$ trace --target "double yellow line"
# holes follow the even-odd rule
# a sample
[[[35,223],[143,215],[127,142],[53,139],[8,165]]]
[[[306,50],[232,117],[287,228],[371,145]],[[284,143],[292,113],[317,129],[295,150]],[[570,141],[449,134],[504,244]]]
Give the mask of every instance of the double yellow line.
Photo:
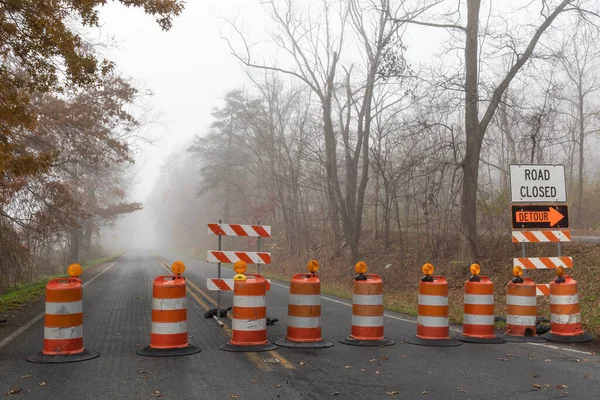
[[[216,301],[207,293],[196,285],[190,279],[186,278],[186,282],[188,287],[187,291],[198,304],[206,311],[212,308],[207,302],[216,307],[217,305]],[[265,361],[257,353],[251,352],[244,353],[257,368],[264,370],[270,370]],[[279,353],[275,351],[270,351],[284,368],[291,369],[295,369],[294,365]],[[169,267],[164,261],[157,257],[154,258],[171,274],[171,270]],[[232,332],[230,327],[230,325],[223,321],[223,328],[230,336]],[[230,319],[229,314],[226,319]]]

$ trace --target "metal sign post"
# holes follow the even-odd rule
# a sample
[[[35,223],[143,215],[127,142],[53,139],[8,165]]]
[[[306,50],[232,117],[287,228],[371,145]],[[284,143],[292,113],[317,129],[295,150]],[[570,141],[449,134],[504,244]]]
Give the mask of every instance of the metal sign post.
[[[260,252],[261,250],[261,238],[259,235],[257,242],[258,242],[258,246],[257,251]],[[257,274],[261,275],[261,264],[257,264]],[[260,225],[260,221],[257,221],[258,225]]]
[[[213,317],[215,318],[218,325],[222,327],[224,325],[223,324],[220,320],[220,309],[221,291],[217,291],[217,312],[215,316]],[[222,252],[222,236],[218,234],[218,250]],[[221,262],[218,262],[217,267],[218,265],[218,279],[221,279]],[[221,224],[223,220],[219,219],[219,224]]]

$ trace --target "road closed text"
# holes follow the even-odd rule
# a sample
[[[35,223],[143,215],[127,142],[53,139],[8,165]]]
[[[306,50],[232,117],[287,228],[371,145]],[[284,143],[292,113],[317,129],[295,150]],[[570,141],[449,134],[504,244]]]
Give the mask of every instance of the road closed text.
[[[560,165],[511,165],[510,171],[511,183],[511,199],[513,203],[518,202],[562,202],[566,201],[566,187],[564,177],[564,166]]]
[[[556,187],[550,186],[520,186],[520,193],[521,197],[534,198],[543,198],[556,197],[557,193]]]

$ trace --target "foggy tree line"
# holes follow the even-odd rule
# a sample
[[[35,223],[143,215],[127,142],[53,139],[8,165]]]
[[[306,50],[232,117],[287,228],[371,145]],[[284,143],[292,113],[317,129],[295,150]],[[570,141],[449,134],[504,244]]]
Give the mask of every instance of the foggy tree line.
[[[142,121],[132,114],[132,108],[141,94],[125,77],[120,76],[112,62],[103,58],[103,47],[87,38],[86,29],[99,27],[98,12],[104,1],[98,0],[85,1],[61,0],[52,2],[16,0],[0,2],[0,291],[19,283],[31,281],[43,274],[65,273],[67,263],[84,261],[98,255],[95,251],[94,239],[102,226],[114,223],[117,216],[140,209],[141,205],[126,200],[131,178],[132,147],[138,138]],[[182,12],[182,3],[176,0],[120,1],[128,7],[139,7],[156,18],[158,24],[165,30],[171,27],[173,17]]]
[[[218,219],[234,223],[269,223],[274,225],[285,251],[291,254],[314,253],[321,245],[346,250],[354,261],[360,256],[360,236],[370,235],[383,240],[385,248],[425,245],[433,256],[460,256],[464,260],[477,260],[482,240],[505,240],[510,231],[508,169],[510,163],[565,163],[575,228],[596,228],[599,221],[594,198],[598,188],[595,153],[599,123],[598,74],[600,70],[598,4],[584,0],[488,2],[477,0],[454,1],[320,0],[301,2],[272,0],[262,4],[271,21],[262,34],[262,42],[244,29],[244,21],[231,19],[223,36],[247,74],[247,85],[224,95],[224,101],[215,105],[212,126],[177,156],[179,169],[165,168],[153,196],[155,202],[174,190],[170,182],[187,182],[186,193],[173,200],[168,219],[158,206],[153,211],[161,223],[185,237],[175,245],[192,246],[206,236],[204,223]],[[411,38],[420,35],[440,38],[440,45],[423,59],[410,59]],[[267,43],[278,52],[269,59],[264,47]]]

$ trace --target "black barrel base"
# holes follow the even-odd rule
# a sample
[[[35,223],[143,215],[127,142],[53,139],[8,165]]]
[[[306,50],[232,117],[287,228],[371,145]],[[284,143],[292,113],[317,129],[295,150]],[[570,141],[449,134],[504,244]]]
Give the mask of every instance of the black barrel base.
[[[339,342],[348,345],[358,346],[377,347],[381,347],[394,345],[396,341],[385,338],[381,340],[361,340],[355,339],[351,337],[343,338]]]
[[[266,344],[256,345],[240,346],[242,345],[233,345],[229,343],[220,346],[221,350],[232,352],[255,352],[270,351],[279,348],[274,344],[267,342]]]
[[[190,345],[182,348],[164,349],[152,348],[148,346],[142,349],[139,349],[135,352],[139,355],[151,357],[174,357],[185,356],[195,354],[203,351],[198,347]]]
[[[47,364],[68,363],[84,361],[96,358],[99,356],[99,353],[85,350],[84,351],[76,354],[62,355],[47,355],[40,353],[34,355],[27,358],[27,362]]]

